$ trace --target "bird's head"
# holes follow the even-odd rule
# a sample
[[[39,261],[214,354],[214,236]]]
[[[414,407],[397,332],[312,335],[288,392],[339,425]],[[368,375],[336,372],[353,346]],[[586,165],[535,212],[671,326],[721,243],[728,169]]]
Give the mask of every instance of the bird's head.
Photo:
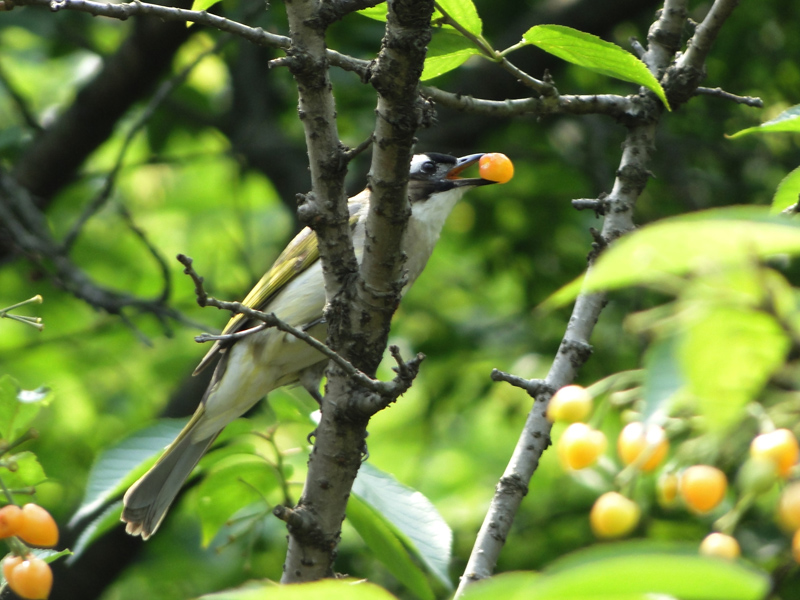
[[[410,202],[413,204],[430,199],[434,195],[452,190],[460,190],[455,195],[458,199],[467,190],[477,186],[492,184],[496,182],[480,178],[461,178],[460,174],[468,167],[479,162],[484,153],[473,154],[458,158],[448,154],[432,153],[414,155],[411,162],[408,185]]]

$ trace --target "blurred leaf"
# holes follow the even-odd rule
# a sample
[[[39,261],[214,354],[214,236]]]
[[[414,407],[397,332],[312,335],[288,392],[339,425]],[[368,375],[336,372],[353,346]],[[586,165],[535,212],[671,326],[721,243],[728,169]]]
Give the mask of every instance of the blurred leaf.
[[[605,41],[596,36],[567,27],[558,25],[539,25],[531,28],[523,34],[523,41],[537,46],[545,51],[566,61],[604,75],[643,86],[654,92],[667,108],[671,110],[662,87],[643,62],[631,53],[624,50],[615,44]]]
[[[687,378],[690,391],[698,398],[699,412],[706,416],[710,427],[717,429],[727,428],[742,417],[742,407],[755,398],[774,371],[782,365],[790,344],[788,336],[772,316],[759,310],[727,306],[717,306],[691,324],[678,351],[681,365]]]
[[[401,583],[411,590],[415,596],[424,600],[433,600],[435,596],[422,570],[412,561],[408,552],[387,522],[382,516],[353,493],[348,501],[347,510],[347,518],[373,553]]]
[[[452,531],[431,502],[423,494],[402,484],[389,474],[381,471],[369,463],[363,463],[353,486],[353,492],[392,524],[403,540],[419,557],[443,585],[450,589],[452,585],[448,573],[452,549]]]
[[[780,183],[772,200],[770,214],[778,214],[793,205],[797,204],[800,197],[800,166],[789,173]]]
[[[703,211],[685,216],[666,219],[645,227],[616,241],[598,260],[585,280],[578,279],[560,289],[543,303],[542,308],[554,308],[573,300],[583,289],[588,292],[615,289],[633,285],[655,285],[661,283],[675,284],[674,277],[715,265],[724,266],[782,253],[793,254],[800,252],[800,228],[792,221],[769,215],[766,210],[755,207],[734,207]]]
[[[363,580],[343,579],[325,579],[317,582],[282,585],[272,582],[257,582],[245,584],[242,588],[201,596],[200,600],[343,600],[391,600],[397,598],[379,586]]]
[[[800,132],[800,105],[795,105],[784,111],[776,117],[758,126],[747,128],[726,137],[733,139],[753,133],[792,132]]]
[[[436,77],[456,68],[466,61],[469,57],[481,53],[473,43],[459,34],[446,31],[435,32],[429,45],[421,80],[425,81]]]
[[[153,426],[140,430],[98,456],[89,474],[85,497],[80,507],[69,523],[74,524],[123,492],[152,464],[159,453],[174,440],[189,419],[162,419]]]
[[[13,461],[16,465],[16,469],[3,474],[3,480],[9,489],[13,490],[30,486],[35,486],[43,482],[46,478],[45,473],[35,454],[29,451],[25,451],[14,455],[5,459],[7,461]]]
[[[228,457],[216,465],[214,469],[203,478],[196,492],[198,511],[202,527],[202,543],[204,547],[208,546],[225,523],[240,510],[255,503],[263,503],[265,513],[271,508],[266,500],[269,494],[280,487],[280,482],[272,466],[259,456],[247,454],[240,454]]]
[[[122,508],[122,501],[121,500],[111,504],[98,516],[91,521],[80,533],[75,543],[72,556],[68,559],[67,563],[70,564],[79,558],[89,546],[103,535],[120,524],[120,519]]]
[[[668,412],[667,404],[683,386],[684,382],[678,362],[675,355],[675,341],[672,336],[654,341],[649,347],[644,358],[645,375],[643,387],[643,393],[645,404],[643,419],[648,420],[656,415]]]
[[[30,425],[43,405],[42,401],[47,397],[48,392],[47,388],[41,387],[36,390],[30,391],[20,389],[14,380],[8,375],[3,375],[0,379],[0,439],[4,439],[10,442],[16,440]]]
[[[621,543],[595,547],[569,555],[543,574],[531,573],[516,573],[502,574],[471,586],[463,596],[465,600],[477,600],[501,598],[505,600],[523,599],[530,600],[643,600],[659,597],[687,600],[755,600],[763,598],[769,588],[770,580],[766,574],[733,562],[700,556],[696,554],[656,551],[649,552],[639,543]]]

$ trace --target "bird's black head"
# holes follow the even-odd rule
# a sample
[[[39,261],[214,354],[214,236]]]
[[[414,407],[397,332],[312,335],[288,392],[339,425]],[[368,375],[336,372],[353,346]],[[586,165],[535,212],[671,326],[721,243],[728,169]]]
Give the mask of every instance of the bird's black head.
[[[426,199],[435,193],[449,190],[458,187],[478,186],[491,184],[495,182],[479,178],[460,178],[459,175],[463,170],[479,161],[483,154],[474,154],[458,158],[444,154],[430,152],[413,156],[409,176],[409,198],[412,203]]]

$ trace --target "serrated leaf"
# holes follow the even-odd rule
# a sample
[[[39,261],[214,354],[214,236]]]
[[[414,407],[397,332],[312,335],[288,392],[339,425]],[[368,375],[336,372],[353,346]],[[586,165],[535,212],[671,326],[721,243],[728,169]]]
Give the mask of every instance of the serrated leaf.
[[[656,340],[648,349],[644,358],[645,376],[643,386],[643,395],[645,403],[642,420],[646,421],[659,415],[668,413],[668,403],[683,386],[684,380],[675,353],[675,340],[671,337]]]
[[[800,132],[800,105],[794,105],[780,114],[776,117],[758,126],[747,128],[726,137],[733,139],[754,133],[791,132]]]
[[[75,544],[73,551],[73,555],[67,560],[67,564],[70,564],[79,558],[89,546],[103,535],[120,524],[120,519],[122,508],[122,501],[117,501],[108,506],[103,512],[89,523],[81,532]]]
[[[680,363],[686,376],[689,389],[698,400],[698,411],[706,416],[710,428],[723,430],[736,423],[742,416],[743,407],[755,398],[769,378],[783,363],[790,344],[787,334],[771,315],[756,309],[727,306],[716,306],[690,325],[679,348]]]
[[[264,512],[268,511],[269,506],[264,499],[281,485],[274,470],[263,458],[250,454],[240,454],[234,456],[230,456],[218,463],[213,470],[206,475],[198,487],[196,494],[198,512],[201,522],[203,547],[207,547],[221,528],[232,516],[245,507],[261,502],[264,506]]]
[[[534,573],[516,573],[502,574],[468,587],[463,600],[487,600],[499,598],[506,600],[643,600],[650,598],[679,598],[683,600],[756,600],[763,598],[769,588],[770,580],[766,574],[733,562],[700,556],[696,552],[680,551],[648,550],[646,543],[621,543],[593,547],[567,556],[542,574]]]
[[[353,486],[353,492],[390,522],[407,546],[415,551],[420,559],[445,587],[449,589],[453,586],[447,574],[452,550],[452,531],[433,505],[423,494],[398,482],[395,478],[366,462],[361,467]]]
[[[154,425],[136,432],[118,444],[99,455],[90,471],[84,500],[70,522],[70,526],[93,512],[123,492],[154,462],[160,452],[177,436],[188,421],[187,419],[162,419]]]
[[[28,391],[20,389],[15,380],[7,375],[0,377],[0,438],[9,441],[14,441],[28,428],[40,410],[44,405],[43,401],[47,396],[47,388],[39,388],[33,391]]]
[[[466,30],[476,36],[482,35],[482,22],[475,6],[472,0],[438,0],[438,4],[445,13]],[[434,14],[431,20],[435,23],[437,19],[437,14]]]
[[[590,292],[640,285],[657,287],[664,282],[674,283],[674,276],[705,269],[711,265],[723,267],[777,254],[800,254],[800,227],[789,220],[769,215],[765,209],[754,207],[729,207],[704,211],[684,216],[666,219],[645,227],[616,241],[599,259],[585,278],[580,278],[563,287],[543,303],[543,309],[560,306],[574,299],[583,290]]]
[[[394,596],[384,589],[367,581],[344,578],[342,579],[326,579],[314,582],[288,585],[282,585],[272,582],[249,582],[240,588],[201,596],[199,600],[328,600],[398,600]]]
[[[415,596],[424,600],[433,600],[435,595],[421,568],[414,563],[405,547],[381,515],[355,494],[352,494],[348,501],[346,516],[349,522],[356,530],[378,560],[385,565],[395,578],[408,588]]]
[[[426,81],[432,79],[456,68],[462,64],[471,56],[481,53],[470,41],[458,34],[447,31],[440,31],[435,33],[429,45],[421,80]]]
[[[771,214],[779,214],[784,210],[798,203],[800,199],[800,166],[791,171],[780,183],[772,200],[770,211]]]
[[[634,55],[614,44],[603,40],[596,36],[567,27],[558,25],[539,25],[531,28],[523,34],[523,41],[537,46],[543,50],[566,61],[604,75],[643,86],[654,92],[667,108],[671,110],[662,87],[644,63]]]

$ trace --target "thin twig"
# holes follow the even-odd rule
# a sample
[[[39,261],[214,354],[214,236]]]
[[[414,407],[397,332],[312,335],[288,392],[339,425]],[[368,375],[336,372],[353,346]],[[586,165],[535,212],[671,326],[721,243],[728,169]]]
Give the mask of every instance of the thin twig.
[[[718,87],[716,88],[698,87],[695,92],[698,95],[703,95],[721,98],[730,101],[752,107],[759,108],[763,108],[764,106],[763,102],[759,97],[743,96],[739,96],[725,91]]]

